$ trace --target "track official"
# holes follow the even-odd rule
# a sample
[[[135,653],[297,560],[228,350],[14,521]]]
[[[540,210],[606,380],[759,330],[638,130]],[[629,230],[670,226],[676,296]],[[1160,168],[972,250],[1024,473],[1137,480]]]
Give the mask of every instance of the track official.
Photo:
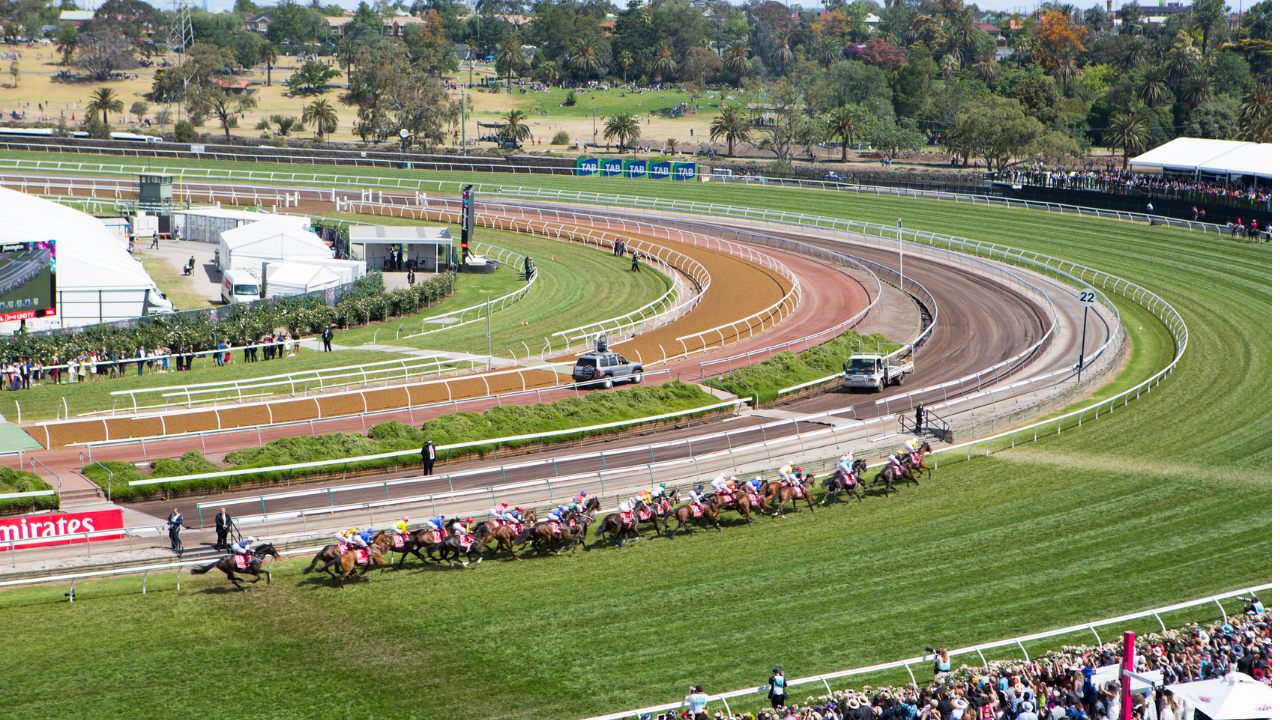
[[[434,445],[433,441],[428,440],[423,446],[421,451],[421,455],[423,463],[424,476],[429,476],[433,474],[433,468],[436,456]]]
[[[231,528],[232,519],[225,509],[221,508],[219,513],[215,516],[215,527],[217,538],[214,549],[229,549],[229,544],[227,541]]]

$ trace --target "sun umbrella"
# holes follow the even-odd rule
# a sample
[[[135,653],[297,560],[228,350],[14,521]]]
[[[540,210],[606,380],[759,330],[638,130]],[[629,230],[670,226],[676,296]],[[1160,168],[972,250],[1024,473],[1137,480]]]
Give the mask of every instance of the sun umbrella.
[[[1273,691],[1271,687],[1242,673],[1234,672],[1220,678],[1179,684],[1167,685],[1166,689],[1192,703],[1195,708],[1214,720],[1244,720],[1273,717]]]

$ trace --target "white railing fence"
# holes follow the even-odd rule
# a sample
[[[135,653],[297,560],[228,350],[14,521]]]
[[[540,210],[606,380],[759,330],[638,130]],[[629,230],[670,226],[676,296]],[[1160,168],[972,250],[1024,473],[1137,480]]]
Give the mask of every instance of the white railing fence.
[[[1273,583],[1266,583],[1180,603],[1013,638],[974,645],[950,650],[950,657],[976,654],[984,666],[987,662],[983,651],[1017,647],[1027,661],[1032,660],[1025,647],[1026,643],[1087,632],[1091,632],[1100,646],[1104,643],[1096,628],[1120,624],[1131,624],[1137,621],[1155,619],[1166,630],[1165,623],[1160,615],[1211,604],[1215,604],[1226,622],[1227,614],[1220,601],[1246,594],[1256,597],[1256,593],[1271,590]],[[933,664],[932,657],[916,657],[788,680],[788,687],[821,684],[828,695],[833,694],[829,681],[888,671],[905,670],[915,683],[911,665]],[[626,711],[594,716],[587,720],[623,720],[682,707],[682,703],[674,702]],[[710,701],[722,703],[731,716],[734,712],[728,700],[765,692],[767,685],[748,688],[710,695]],[[742,712],[741,703],[737,712]]]

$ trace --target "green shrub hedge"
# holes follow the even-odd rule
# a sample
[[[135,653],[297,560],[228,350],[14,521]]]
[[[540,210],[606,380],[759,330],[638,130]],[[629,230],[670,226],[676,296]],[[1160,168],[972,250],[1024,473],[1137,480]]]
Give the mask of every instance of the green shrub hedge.
[[[887,353],[897,349],[901,345],[890,345],[881,334],[863,335],[854,330],[849,330],[836,339],[800,354],[789,352],[780,353],[765,361],[727,374],[710,384],[743,398],[758,398],[761,405],[777,398],[778,390],[841,372],[849,355],[856,353]]]
[[[0,467],[0,494],[31,492],[54,489],[48,483],[34,473],[17,470],[7,467]],[[40,510],[51,510],[59,508],[59,497],[55,495],[41,497],[0,500],[0,511],[9,511],[35,509]]]
[[[129,486],[129,482],[145,478],[134,463],[115,461],[103,461],[85,467],[84,475],[104,489],[108,488],[108,470],[111,470],[110,481],[111,497],[113,501],[131,501],[144,499],[162,494],[168,489],[176,493],[197,490],[223,489],[228,487],[227,480],[214,478],[175,483],[169,489],[164,485]],[[152,471],[148,478],[172,477],[216,471],[218,466],[204,458],[199,451],[189,451],[177,459],[165,458],[152,462]]]

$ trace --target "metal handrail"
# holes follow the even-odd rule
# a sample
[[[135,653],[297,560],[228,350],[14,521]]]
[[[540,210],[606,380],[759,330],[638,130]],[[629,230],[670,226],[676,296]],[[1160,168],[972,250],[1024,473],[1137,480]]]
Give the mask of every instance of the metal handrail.
[[[114,474],[109,468],[85,453],[81,451],[78,453],[81,464],[81,473],[84,474],[85,462],[86,457],[91,464],[97,465],[107,472],[108,480],[107,499],[109,502],[112,498],[112,489]]]

